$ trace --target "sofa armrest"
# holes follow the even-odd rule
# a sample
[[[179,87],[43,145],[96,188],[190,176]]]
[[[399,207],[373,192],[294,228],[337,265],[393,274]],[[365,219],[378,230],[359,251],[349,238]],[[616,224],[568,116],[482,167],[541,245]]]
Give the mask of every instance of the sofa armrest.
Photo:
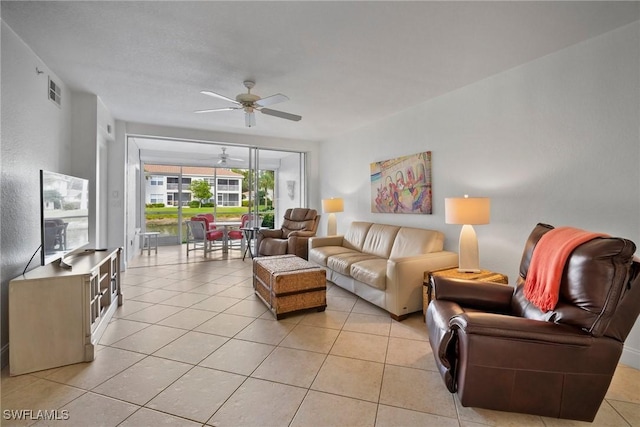
[[[586,348],[593,344],[593,338],[586,333],[574,327],[531,319],[483,312],[467,312],[455,302],[444,300],[434,300],[427,309],[426,323],[429,331],[430,344],[436,359],[436,365],[449,391],[453,393],[457,391],[459,365],[464,364],[463,370],[470,364],[478,364],[475,360],[470,362],[467,357],[461,358],[460,347],[469,348],[469,343],[474,342],[474,355],[484,360],[479,363],[486,367],[487,359],[504,368],[504,361],[497,355],[503,352],[509,352],[512,347],[521,349],[519,357],[513,358],[514,366],[522,367],[522,358],[530,357],[534,360],[549,360],[549,352],[552,347]],[[559,363],[571,363],[572,356],[565,356],[565,362],[561,356]],[[525,344],[527,350],[521,350]]]
[[[287,254],[293,254],[304,259],[308,259],[308,243],[309,237],[297,235],[290,235],[287,240],[288,244]]]
[[[406,257],[394,258],[390,258],[389,262],[399,265],[399,264],[410,263],[418,263],[423,265],[426,267],[424,271],[432,271],[456,267],[458,262],[458,257],[457,253],[446,251],[437,251],[424,254]],[[453,261],[453,265],[451,265]]]
[[[557,344],[586,347],[592,345],[594,339],[591,335],[571,326],[544,321],[499,314],[476,312],[466,312],[454,316],[450,319],[449,323],[452,328],[458,328],[466,334],[498,337],[508,339],[533,341],[538,343]]]
[[[314,231],[309,231],[300,230],[296,231],[292,231],[285,237],[289,238],[294,237],[305,237],[309,238],[314,236],[317,233]]]
[[[344,240],[342,235],[337,235],[335,236],[319,236],[313,237],[309,239],[309,249],[325,246],[342,246]]]
[[[421,255],[391,259],[387,260],[386,275],[386,284],[387,310],[396,315],[407,314],[422,309],[422,290],[425,271],[431,271],[455,267],[458,263],[458,256],[455,252],[439,251]]]
[[[435,298],[441,300],[446,300],[455,302],[465,307],[496,312],[509,312],[511,309],[511,302],[514,291],[514,287],[494,283],[475,280],[459,279],[435,276],[431,276],[431,281],[434,291]]]
[[[440,251],[414,256],[398,258],[392,258],[387,261],[387,279],[396,279],[402,281],[410,280],[417,283],[418,281],[421,287],[424,279],[424,271],[432,271],[455,267],[458,262],[458,254],[446,251]]]
[[[262,238],[283,238],[283,234],[281,229],[261,229],[259,230],[258,231],[258,235]]]

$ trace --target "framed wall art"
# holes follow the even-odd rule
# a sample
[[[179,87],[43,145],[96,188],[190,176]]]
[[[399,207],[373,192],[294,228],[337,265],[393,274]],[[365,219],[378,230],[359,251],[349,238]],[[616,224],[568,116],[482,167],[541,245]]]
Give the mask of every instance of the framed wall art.
[[[430,150],[389,160],[381,161],[370,164],[371,193],[371,213],[425,214],[432,214],[431,154]]]

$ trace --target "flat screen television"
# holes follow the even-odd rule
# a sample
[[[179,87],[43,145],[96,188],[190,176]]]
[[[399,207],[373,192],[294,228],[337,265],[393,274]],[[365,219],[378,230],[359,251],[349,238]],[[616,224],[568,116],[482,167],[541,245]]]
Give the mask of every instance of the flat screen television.
[[[63,257],[89,244],[89,181],[82,178],[41,170],[40,175],[41,238],[41,264],[45,265],[59,260],[63,266]]]

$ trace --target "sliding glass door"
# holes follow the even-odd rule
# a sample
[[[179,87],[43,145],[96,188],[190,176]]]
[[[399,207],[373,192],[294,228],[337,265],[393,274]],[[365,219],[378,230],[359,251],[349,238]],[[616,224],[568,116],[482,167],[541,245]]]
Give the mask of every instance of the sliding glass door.
[[[182,176],[182,165],[144,164],[144,228],[144,232],[159,232],[159,245],[175,245],[182,241],[184,231],[180,226],[183,222],[183,207],[189,204],[192,195],[190,190],[191,178]]]
[[[277,228],[281,226],[284,213],[288,208],[307,206],[306,194],[305,153],[254,147],[195,141],[166,140],[138,137],[130,137],[140,153],[140,162],[143,173],[139,188],[144,199],[140,201],[141,214],[140,231],[156,231],[160,233],[159,245],[173,245],[182,243],[186,237],[185,221],[198,214],[212,213],[217,221],[238,222],[244,213],[253,213],[262,217],[264,227]]]

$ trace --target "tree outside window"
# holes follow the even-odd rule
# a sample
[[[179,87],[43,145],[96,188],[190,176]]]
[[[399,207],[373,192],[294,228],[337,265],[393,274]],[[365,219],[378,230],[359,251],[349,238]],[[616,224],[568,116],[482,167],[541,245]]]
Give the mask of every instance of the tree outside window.
[[[198,200],[201,208],[202,206],[203,200],[209,200],[213,196],[209,182],[205,180],[192,180],[189,186],[189,190],[191,191],[193,198]]]
[[[272,201],[269,196],[269,190],[274,190],[274,171],[268,170],[264,170],[260,172],[258,183],[258,187],[265,193],[260,194],[260,198],[264,198],[266,208],[272,208]]]

